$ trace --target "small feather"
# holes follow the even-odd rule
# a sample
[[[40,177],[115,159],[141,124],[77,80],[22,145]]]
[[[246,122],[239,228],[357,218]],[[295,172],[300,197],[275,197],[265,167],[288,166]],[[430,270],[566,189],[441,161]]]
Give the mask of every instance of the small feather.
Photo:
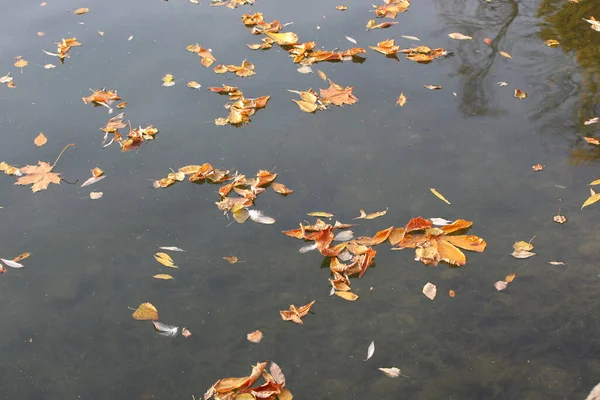
[[[1,261],[9,267],[14,268],[21,268],[25,267],[23,265],[12,260],[2,259],[0,257],[0,261]]]
[[[252,221],[263,224],[273,224],[275,223],[275,219],[267,216],[262,213],[261,211],[257,210],[248,210],[249,216]]]
[[[315,250],[317,249],[317,245],[315,242],[314,244],[308,245],[303,247],[299,249],[299,253],[304,253]]]
[[[354,44],[357,44],[357,42],[354,38],[347,36],[346,35],[346,39]]]
[[[158,321],[153,321],[154,326],[157,331],[159,331],[159,334],[169,337],[174,337],[177,335],[178,331],[179,328],[175,326],[171,325]]]
[[[182,249],[177,247],[171,246],[162,246],[164,247],[159,247],[159,249],[170,251],[184,252],[186,251]]]

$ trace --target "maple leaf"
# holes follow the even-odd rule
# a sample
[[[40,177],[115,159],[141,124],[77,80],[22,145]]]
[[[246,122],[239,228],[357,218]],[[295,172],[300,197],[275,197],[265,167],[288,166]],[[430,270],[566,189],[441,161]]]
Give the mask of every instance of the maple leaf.
[[[304,324],[301,318],[307,315],[315,301],[313,301],[303,306],[299,307],[292,305],[291,304],[289,310],[281,310],[280,312],[281,318],[285,321],[291,321],[300,324]]]
[[[331,81],[329,81],[330,85],[328,89],[320,89],[320,98],[321,102],[325,105],[332,104],[339,106],[346,104],[353,104],[357,102],[358,98],[352,94],[353,87],[348,87],[344,88],[338,85]]]
[[[384,5],[376,6],[374,5],[376,15],[380,18],[396,18],[397,13],[401,13],[407,11],[410,6],[410,2],[406,0],[384,0]]]
[[[473,222],[459,219],[448,225],[440,227],[442,228],[431,227],[431,221],[419,217],[411,220],[406,227],[407,232],[423,230],[424,234],[413,235],[407,234],[398,244],[396,249],[415,248],[416,260],[421,261],[426,265],[433,264],[435,267],[441,261],[458,266],[463,266],[466,262],[466,256],[461,252],[459,248],[472,251],[481,252],[486,248],[486,242],[482,239],[473,235],[461,235],[449,236],[450,233],[469,228]]]
[[[61,179],[59,173],[52,172],[53,166],[46,162],[39,161],[37,166],[28,165],[22,168],[21,171],[25,176],[20,177],[15,184],[18,185],[32,185],[31,189],[34,193],[43,190],[47,189],[50,183],[60,184]]]

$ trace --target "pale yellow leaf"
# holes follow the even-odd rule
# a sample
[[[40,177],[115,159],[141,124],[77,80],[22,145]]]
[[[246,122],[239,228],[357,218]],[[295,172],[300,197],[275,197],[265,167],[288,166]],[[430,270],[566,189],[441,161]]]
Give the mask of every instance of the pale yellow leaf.
[[[153,276],[153,278],[157,279],[166,280],[170,280],[174,279],[171,275],[167,274],[158,274]]]
[[[438,198],[449,205],[451,205],[451,203],[440,193],[434,188],[430,188],[430,191]]]

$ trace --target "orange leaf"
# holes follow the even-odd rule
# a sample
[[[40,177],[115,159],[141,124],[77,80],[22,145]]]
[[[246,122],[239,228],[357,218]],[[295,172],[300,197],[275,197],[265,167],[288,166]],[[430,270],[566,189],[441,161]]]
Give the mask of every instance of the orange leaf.
[[[347,291],[335,291],[334,294],[346,300],[350,301],[354,301],[358,299],[360,297],[359,296],[351,292]]]
[[[43,133],[40,133],[34,140],[34,144],[39,147],[40,147],[47,143],[47,139]]]
[[[516,273],[513,273],[506,276],[505,281],[506,283],[510,283],[513,282],[516,276]]]
[[[159,318],[158,312],[155,306],[150,303],[142,303],[138,308],[132,315],[134,319],[139,320],[158,320]]]
[[[387,213],[387,209],[382,211],[366,214],[364,210],[363,211],[361,208],[359,217],[354,218],[355,220],[358,219],[366,219],[370,220],[384,215]]]
[[[457,231],[469,228],[473,223],[474,222],[464,220],[462,219],[458,219],[451,224],[444,226],[443,226],[439,229],[442,229],[446,235]]]
[[[456,247],[452,244],[445,240],[448,237],[444,237],[444,239],[437,240],[437,247],[439,254],[440,260],[459,266],[463,266],[466,262],[466,256]]]
[[[410,220],[407,224],[405,229],[407,233],[410,232],[418,230],[423,230],[432,227],[432,221],[428,220],[425,219],[419,216]]]
[[[254,343],[258,343],[262,340],[263,336],[262,332],[258,330],[255,331],[247,334],[247,340],[248,340]]]
[[[447,241],[457,247],[467,250],[478,252],[483,252],[486,247],[486,243],[483,239],[473,235],[461,235],[457,236],[443,236],[443,240]]]
[[[80,15],[85,14],[89,12],[89,8],[79,8],[74,11],[74,12],[76,15]]]

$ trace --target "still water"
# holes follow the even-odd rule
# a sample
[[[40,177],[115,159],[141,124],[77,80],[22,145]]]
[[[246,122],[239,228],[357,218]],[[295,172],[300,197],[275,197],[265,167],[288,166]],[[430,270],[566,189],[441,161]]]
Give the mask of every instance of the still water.
[[[0,87],[0,160],[18,166],[53,160],[66,144],[74,143],[55,168],[68,181],[33,195],[27,187],[14,186],[14,177],[0,175],[0,258],[10,258],[30,250],[25,269],[11,269],[1,276],[0,397],[4,399],[183,399],[198,398],[217,378],[246,375],[257,361],[272,360],[280,364],[296,399],[582,399],[600,377],[599,299],[600,205],[579,209],[589,194],[588,183],[600,177],[600,148],[585,144],[584,136],[599,137],[598,125],[583,126],[584,121],[599,115],[600,35],[581,18],[600,17],[600,2],[585,0],[575,5],[562,0],[416,0],[390,29],[366,31],[372,2],[317,0],[260,0],[233,10],[180,0],[87,1],[4,1],[0,15],[2,75],[10,71],[18,88]],[[426,267],[414,261],[412,250],[393,252],[379,245],[375,267],[352,283],[358,302],[328,296],[328,271],[317,253],[298,254],[301,243],[279,233],[294,228],[312,211],[332,211],[342,222],[351,222],[361,208],[369,212],[389,208],[386,216],[356,226],[357,235],[370,235],[391,225],[401,226],[416,216],[474,220],[471,232],[489,243],[484,254],[468,253],[468,264],[460,268]],[[256,11],[284,23],[304,41],[313,40],[325,49],[354,47],[344,36],[353,37],[361,48],[392,37],[403,48],[420,44],[448,49],[453,55],[425,65],[368,51],[365,62],[323,63],[314,66],[340,85],[353,87],[359,103],[312,114],[301,113],[288,91],[327,87],[315,74],[300,75],[284,50],[252,51],[245,44],[259,42],[240,21],[241,14]],[[284,198],[270,191],[258,197],[257,208],[278,219],[276,225],[232,224],[215,206],[218,186],[181,183],[166,189],[153,189],[151,183],[183,165],[207,163],[253,176],[259,169],[274,170],[294,194]],[[107,110],[84,105],[80,98],[104,87],[117,90],[128,103],[125,116],[135,125],[153,124],[161,130],[156,141],[122,154],[117,145],[102,149],[102,128],[108,119]],[[239,86],[247,97],[272,96],[269,104],[241,128],[214,126],[214,118],[227,116],[226,99],[205,89],[223,84]],[[184,48],[194,42],[211,49],[218,63],[239,65],[245,58],[256,65],[256,75],[249,78],[215,74]],[[149,322],[134,321],[130,311],[144,301],[156,305],[164,322],[188,327],[193,337],[168,339],[157,335]],[[277,310],[317,300],[303,326],[281,321]],[[84,46],[73,48],[65,64],[41,52],[62,38],[76,37]],[[151,257],[159,246],[178,246],[188,252],[172,254],[180,268],[167,271]],[[510,256],[513,242],[534,238],[536,257],[518,261]],[[93,167],[103,168],[108,178],[88,188],[78,187]],[[516,270],[517,277],[507,290],[497,293],[492,284]],[[389,379],[376,368],[398,366],[408,378]],[[438,297],[432,302],[420,292],[426,281],[438,285]],[[246,334],[259,328],[266,335],[259,345],[246,341]],[[444,205],[429,192],[434,186],[453,203]],[[456,41],[446,36],[453,31],[473,36],[474,40]],[[49,142],[38,149],[32,140],[42,130]],[[161,76],[174,74],[176,86],[161,87]],[[151,279],[154,274],[168,272],[176,278],[170,282]],[[30,62],[21,73],[13,64],[18,55]],[[221,258],[232,253],[246,262],[230,265]],[[394,104],[401,91],[409,98],[403,109]],[[363,361],[372,340],[377,345],[373,359]],[[525,101],[512,97],[515,87],[528,92]],[[89,189],[105,192],[101,200],[89,200]],[[560,211],[569,221],[561,226],[551,220]],[[191,79],[203,84],[199,91],[185,87]],[[90,13],[76,17],[72,10],[89,6]],[[428,84],[444,86],[439,92],[422,88]],[[562,43],[554,49],[545,45],[549,38]],[[530,166],[540,163],[545,170],[533,173]],[[402,39],[401,35],[418,36],[421,42]],[[334,8],[342,3],[350,8],[342,13]],[[551,260],[566,262],[564,266],[548,265]]]

